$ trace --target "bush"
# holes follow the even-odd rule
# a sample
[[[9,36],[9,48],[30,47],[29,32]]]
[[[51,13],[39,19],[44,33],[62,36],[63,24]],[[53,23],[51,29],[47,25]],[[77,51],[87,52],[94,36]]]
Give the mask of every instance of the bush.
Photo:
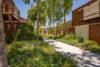
[[[23,23],[21,26],[20,30],[18,32],[15,36],[15,41],[19,41],[30,40],[36,40],[36,36],[34,32],[34,26],[31,24]]]
[[[70,39],[72,40],[68,40],[67,42],[72,45],[75,45],[79,43],[78,40],[76,40]]]
[[[54,38],[54,34],[47,34],[42,36],[47,37],[49,38],[52,39]]]
[[[71,40],[71,39],[75,39],[75,37],[73,33],[69,33],[71,34],[64,36],[64,39]]]
[[[7,57],[8,55],[8,61],[9,67],[27,67],[27,65],[30,67],[64,67],[68,66],[72,67],[76,67],[76,61],[75,61],[68,57],[64,57],[55,51],[55,50],[52,46],[48,45],[49,44],[41,41],[26,41],[28,42],[22,41],[24,42],[15,42],[11,44],[9,49],[8,52]]]
[[[85,40],[81,37],[78,37],[78,41],[79,43],[83,43],[84,41]]]
[[[84,42],[83,47],[84,47],[90,51],[93,52],[100,54],[100,47],[98,43],[94,41],[90,40],[88,40]]]
[[[12,43],[12,40],[11,39],[7,37],[6,40],[7,45],[8,44]]]
[[[98,46],[98,43],[94,41],[90,40],[86,40],[88,41],[85,41],[83,47],[85,47],[87,49],[91,49],[93,47]]]
[[[89,48],[90,51],[100,54],[100,46],[93,46],[90,50]]]

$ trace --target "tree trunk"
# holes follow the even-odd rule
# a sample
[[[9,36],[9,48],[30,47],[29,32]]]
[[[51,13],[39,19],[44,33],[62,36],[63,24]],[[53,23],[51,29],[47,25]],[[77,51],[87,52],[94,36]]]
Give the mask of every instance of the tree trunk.
[[[38,0],[37,5],[38,3],[37,12],[37,40],[39,40],[39,0]]]
[[[4,0],[0,0],[0,67],[8,67],[7,61],[7,57],[6,52],[5,44],[4,31],[3,19],[2,12],[2,1]]]
[[[53,23],[53,29],[54,39],[55,37],[55,31],[54,20],[54,15],[52,19]]]
[[[63,35],[65,35],[66,29],[65,31],[66,23],[66,19],[65,10],[64,13],[64,26]]]

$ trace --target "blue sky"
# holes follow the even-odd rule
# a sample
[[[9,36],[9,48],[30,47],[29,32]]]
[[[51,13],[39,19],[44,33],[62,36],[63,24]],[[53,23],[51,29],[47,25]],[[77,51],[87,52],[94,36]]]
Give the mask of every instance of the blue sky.
[[[28,9],[32,6],[31,5],[27,5],[22,2],[22,0],[14,0],[14,1],[16,5],[20,11],[20,13],[21,17],[26,18],[27,18],[27,13]],[[74,0],[72,10],[73,10],[88,2],[91,0],[76,0],[78,1]],[[70,12],[70,13],[66,18],[67,21],[72,19],[72,12]]]

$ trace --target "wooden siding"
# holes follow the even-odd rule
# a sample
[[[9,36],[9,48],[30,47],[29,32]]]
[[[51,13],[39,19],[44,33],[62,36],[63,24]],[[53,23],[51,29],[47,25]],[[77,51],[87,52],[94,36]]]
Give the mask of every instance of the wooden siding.
[[[85,40],[89,40],[89,25],[82,25],[80,26],[76,26],[75,29],[75,36],[77,37],[81,37]]]
[[[73,16],[72,25],[74,26],[78,26],[82,23],[80,23],[83,19],[83,10],[79,10],[81,11],[77,11],[73,12]]]
[[[18,9],[13,1],[14,0],[4,0],[2,4],[3,12],[2,10],[4,16],[5,15],[12,15],[12,17],[13,17],[17,20],[19,20],[20,16],[20,13]]]
[[[69,29],[70,34],[71,32],[75,33],[72,31],[76,31],[75,32],[76,37],[82,37],[86,39],[84,40],[91,40],[95,41],[100,44],[100,23],[94,23],[96,24],[91,24],[87,25],[75,26],[74,28],[74,26]],[[87,26],[88,26],[88,27],[87,28]]]
[[[73,18],[72,16],[72,24],[73,26],[77,26],[86,24],[99,23],[100,21],[100,0],[93,0],[84,5],[73,11],[72,14]],[[92,22],[92,20],[93,20],[93,21]]]
[[[18,30],[21,24],[22,23],[12,22],[14,23],[4,22],[4,28],[5,38],[8,38],[12,40],[13,38],[13,37]]]
[[[3,15],[4,27],[5,39],[10,38],[8,39],[12,39],[15,32],[16,33],[17,32],[21,23],[19,22],[20,20],[20,13],[18,9],[13,1],[14,0],[3,0],[2,7],[3,11],[2,9]]]
[[[87,6],[83,9],[84,11],[84,20],[92,19],[96,17],[100,17],[99,5],[100,3],[99,4],[100,1],[99,0],[95,2],[88,6]]]
[[[75,34],[75,27],[73,26],[69,26],[68,29],[69,35],[71,33]]]
[[[78,15],[77,17],[78,13],[77,11],[74,11],[72,15],[72,26],[78,26],[79,24],[78,19]]]
[[[89,25],[89,39],[97,42],[100,44],[100,23],[96,24],[93,24]]]

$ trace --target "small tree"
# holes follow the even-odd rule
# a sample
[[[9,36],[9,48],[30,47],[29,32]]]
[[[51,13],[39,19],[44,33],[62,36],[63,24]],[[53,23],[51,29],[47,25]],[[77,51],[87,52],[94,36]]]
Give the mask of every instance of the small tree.
[[[39,9],[40,5],[39,7],[40,1],[41,0],[34,0],[32,1],[37,3],[37,29],[36,27],[37,31],[36,29],[37,35],[37,40],[39,40]],[[22,1],[26,4],[30,4],[30,0],[24,0]]]
[[[73,0],[61,0],[62,2],[62,6],[64,7],[62,7],[64,19],[64,25],[67,25],[66,24],[66,13],[68,15],[70,12],[72,8],[73,2]],[[63,29],[63,34],[64,32],[65,33],[65,29]],[[66,27],[67,26],[65,26],[65,27]],[[64,34],[64,35],[65,35],[65,34]]]

